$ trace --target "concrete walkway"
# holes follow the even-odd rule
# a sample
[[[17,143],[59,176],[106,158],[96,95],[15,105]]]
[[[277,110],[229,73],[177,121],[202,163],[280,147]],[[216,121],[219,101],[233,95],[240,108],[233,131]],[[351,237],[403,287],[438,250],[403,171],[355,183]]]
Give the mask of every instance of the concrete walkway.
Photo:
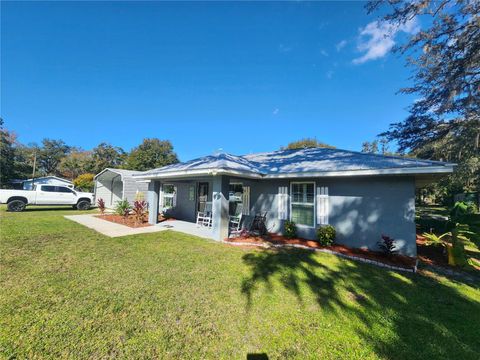
[[[101,219],[92,214],[88,214],[84,215],[69,215],[63,216],[66,218],[96,231],[106,236],[113,237],[117,237],[156,232],[168,230],[178,231],[192,235],[210,239],[212,238],[211,230],[206,228],[200,227],[193,223],[178,220],[166,221],[153,226],[149,226],[137,228],[132,228],[125,225],[119,224]]]

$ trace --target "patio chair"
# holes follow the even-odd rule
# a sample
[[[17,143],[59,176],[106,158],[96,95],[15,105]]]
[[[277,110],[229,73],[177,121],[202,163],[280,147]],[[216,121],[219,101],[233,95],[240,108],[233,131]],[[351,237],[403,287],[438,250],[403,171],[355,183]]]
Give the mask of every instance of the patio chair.
[[[196,224],[200,226],[211,227],[212,225],[212,202],[206,202],[205,205],[204,210],[197,213],[197,217]]]
[[[261,236],[261,235],[265,235],[268,231],[266,227],[266,222],[267,212],[262,212],[264,213],[255,214],[254,218],[251,224],[250,231]]]
[[[237,233],[240,231],[240,227],[243,213],[243,204],[239,203],[236,207],[234,215],[229,216],[229,229],[231,233]]]

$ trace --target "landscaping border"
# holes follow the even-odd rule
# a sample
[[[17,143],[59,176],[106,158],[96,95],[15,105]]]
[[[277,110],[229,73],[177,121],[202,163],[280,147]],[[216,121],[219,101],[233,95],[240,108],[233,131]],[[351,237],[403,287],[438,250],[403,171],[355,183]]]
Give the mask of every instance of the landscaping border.
[[[388,268],[386,269],[408,272],[413,273],[417,273],[418,263],[418,259],[417,259],[414,267],[410,268],[402,267],[386,264],[376,260],[373,260],[357,256],[348,255],[338,252],[326,249],[307,247],[309,246],[294,244],[290,244],[286,245],[282,244],[269,244],[249,243],[243,242],[225,241],[224,239],[223,243],[232,245],[237,246],[254,246],[266,248],[297,248],[326,253],[338,256],[342,258],[348,259],[361,262],[375,265],[379,267]]]

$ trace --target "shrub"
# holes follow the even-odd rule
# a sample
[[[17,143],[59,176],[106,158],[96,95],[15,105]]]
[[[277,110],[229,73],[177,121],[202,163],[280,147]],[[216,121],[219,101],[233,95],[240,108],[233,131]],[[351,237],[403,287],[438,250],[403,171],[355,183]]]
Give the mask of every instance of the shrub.
[[[326,226],[322,226],[317,229],[317,238],[320,244],[324,246],[330,246],[334,243],[336,236],[336,228],[331,225],[324,225]]]
[[[384,254],[389,257],[394,255],[394,254],[398,252],[398,250],[396,250],[395,240],[392,238],[386,235],[382,235],[382,240],[381,240],[377,243],[379,247]]]
[[[478,210],[475,203],[471,202],[462,202],[458,201],[460,202],[456,202],[450,213],[450,217],[453,222],[461,222],[463,223],[466,216],[471,214],[475,214]]]
[[[147,213],[148,203],[144,200],[135,200],[133,206],[133,211],[137,222],[141,223],[144,221],[146,213]]]
[[[292,239],[290,238],[295,238],[297,235],[297,228],[295,222],[287,220],[286,220],[284,224],[285,236],[287,238]]]
[[[103,215],[105,212],[106,208],[105,201],[101,198],[99,198],[97,202],[97,204],[101,214]]]
[[[131,207],[130,203],[125,199],[126,200],[118,201],[116,205],[115,212],[119,215],[124,217],[125,218],[128,216],[132,208]]]
[[[75,187],[75,188],[88,192],[93,192],[94,186],[94,177],[95,175],[90,173],[86,173],[81,175],[80,175],[72,181]]]
[[[448,244],[447,239],[448,241],[447,237],[451,235],[450,232],[445,233],[441,235],[438,235],[434,233],[426,233],[426,232],[421,235],[425,238],[426,242],[426,245],[431,246],[429,245],[437,246],[441,246],[445,248],[446,248],[447,244]]]

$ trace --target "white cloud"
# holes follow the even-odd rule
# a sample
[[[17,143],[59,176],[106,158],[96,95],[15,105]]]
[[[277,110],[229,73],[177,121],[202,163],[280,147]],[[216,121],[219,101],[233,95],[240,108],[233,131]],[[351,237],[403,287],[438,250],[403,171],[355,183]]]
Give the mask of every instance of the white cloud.
[[[386,22],[373,21],[360,30],[359,41],[357,48],[360,52],[365,52],[362,56],[353,60],[353,64],[360,64],[383,57],[392,49],[395,44],[395,37],[400,32],[404,32],[409,34],[413,34],[419,30],[418,23],[415,18],[399,26]]]
[[[323,56],[328,57],[329,55],[327,51],[323,49],[321,49],[320,54]]]
[[[327,79],[331,79],[333,77],[334,73],[334,71],[330,70],[325,73],[327,74],[325,74]]]
[[[275,108],[272,112],[272,113],[274,116],[278,114],[280,110],[278,109],[280,108]]]
[[[342,40],[335,45],[337,51],[341,51],[347,44],[347,41],[346,40]]]

